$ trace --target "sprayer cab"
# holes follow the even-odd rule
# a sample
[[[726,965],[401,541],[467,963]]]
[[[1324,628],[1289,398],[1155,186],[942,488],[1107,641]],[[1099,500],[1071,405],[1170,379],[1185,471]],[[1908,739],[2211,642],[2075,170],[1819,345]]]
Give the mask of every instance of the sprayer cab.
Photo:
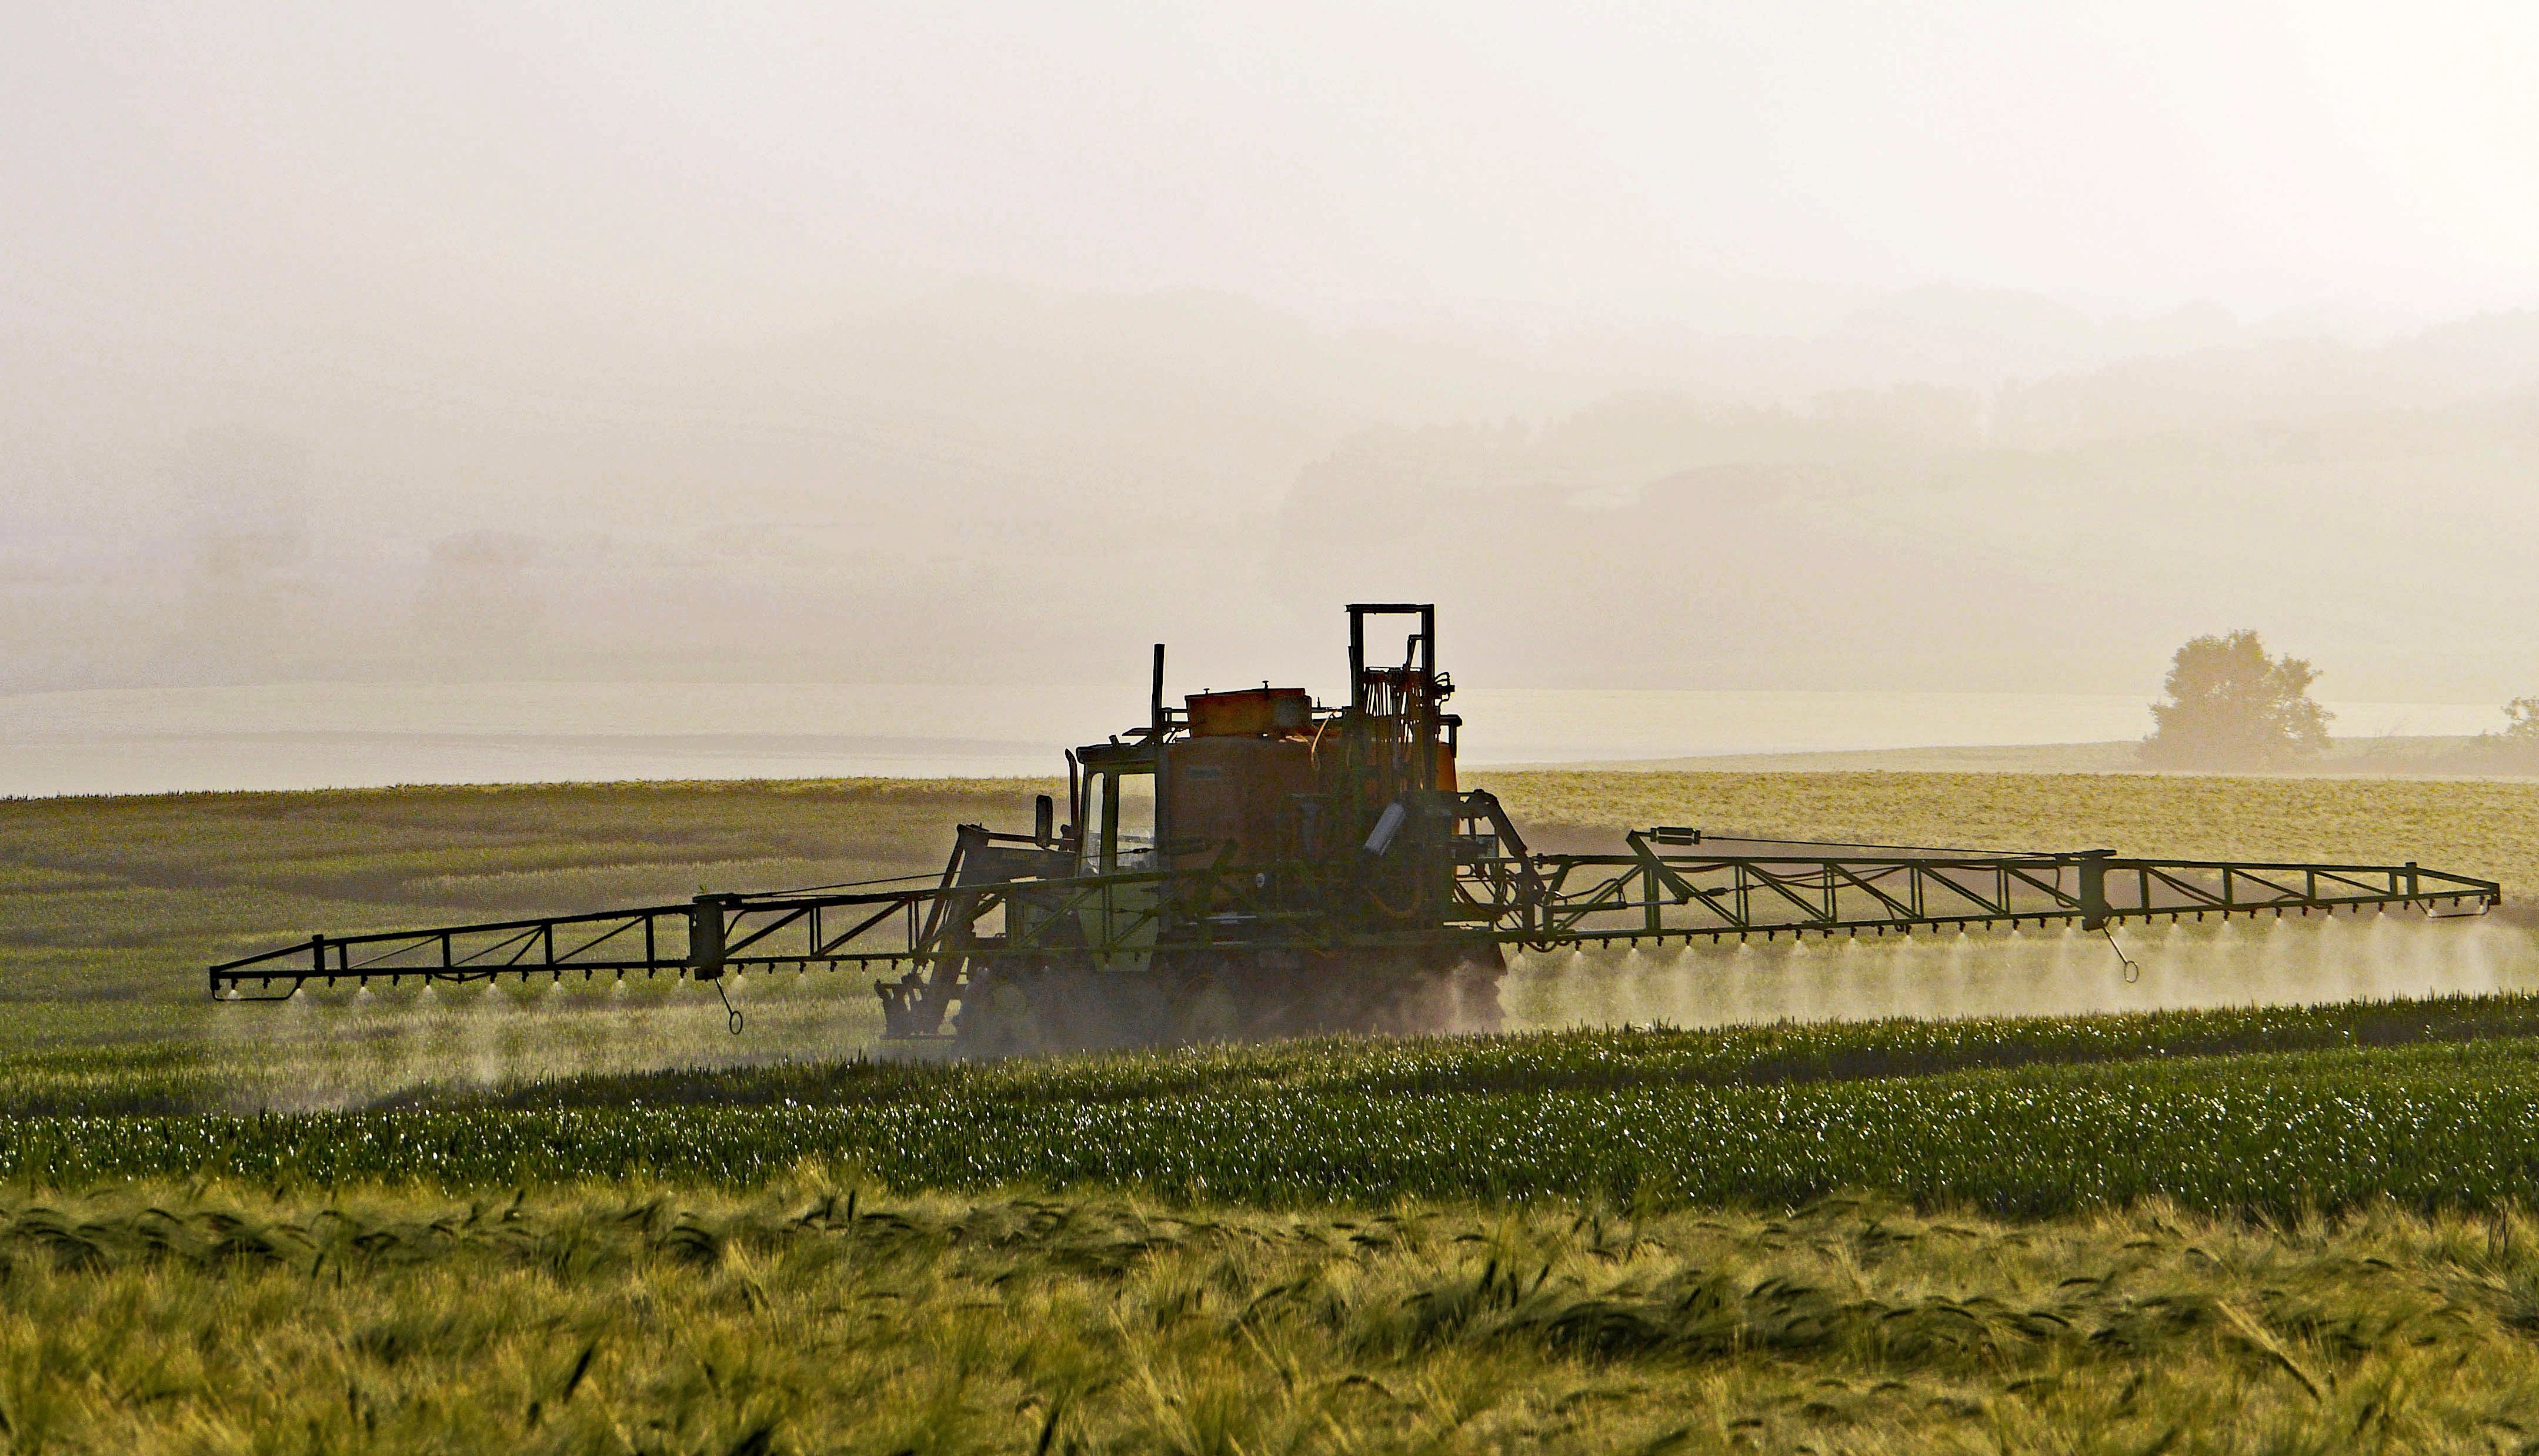
[[[1386,853],[1418,797],[1454,793],[1456,734],[1462,720],[1439,710],[1453,684],[1435,665],[1433,605],[1362,604],[1349,607],[1352,690],[1344,706],[1323,706],[1304,688],[1272,686],[1188,695],[1179,709],[1167,706],[1164,646],[1156,646],[1150,719],[1142,728],[1069,754],[1069,812],[1081,874],[1324,860],[1354,848]],[[1368,621],[1394,615],[1415,616],[1400,664],[1368,665]]]

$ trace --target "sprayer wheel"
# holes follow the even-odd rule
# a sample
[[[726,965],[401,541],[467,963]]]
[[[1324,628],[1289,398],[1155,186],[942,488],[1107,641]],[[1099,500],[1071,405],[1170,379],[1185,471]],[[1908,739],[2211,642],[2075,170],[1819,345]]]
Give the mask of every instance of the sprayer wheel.
[[[1247,1030],[1236,995],[1215,975],[1201,975],[1183,987],[1173,1008],[1172,1041],[1181,1045],[1232,1042],[1243,1038]]]
[[[981,997],[964,1005],[957,1027],[960,1049],[967,1055],[990,1058],[1032,1055],[1044,1049],[1046,1034],[1029,994],[1012,979],[1000,979],[992,984]]]

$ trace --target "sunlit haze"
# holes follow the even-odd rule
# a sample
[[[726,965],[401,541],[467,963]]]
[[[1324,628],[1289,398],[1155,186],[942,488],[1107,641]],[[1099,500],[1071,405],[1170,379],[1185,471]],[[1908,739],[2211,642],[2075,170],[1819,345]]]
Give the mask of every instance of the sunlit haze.
[[[515,682],[870,684],[1014,690],[984,736],[1035,742],[1027,689],[1122,684],[1133,718],[1147,642],[1173,642],[1177,689],[1278,678],[1336,691],[1343,600],[1436,599],[1446,662],[1471,689],[2150,696],[2184,637],[2247,627],[2319,665],[2331,700],[2489,707],[2539,687],[2539,9],[2496,5],[700,6],[15,5],[0,37],[0,692]],[[1629,744],[1654,753],[1772,746],[1658,728]]]

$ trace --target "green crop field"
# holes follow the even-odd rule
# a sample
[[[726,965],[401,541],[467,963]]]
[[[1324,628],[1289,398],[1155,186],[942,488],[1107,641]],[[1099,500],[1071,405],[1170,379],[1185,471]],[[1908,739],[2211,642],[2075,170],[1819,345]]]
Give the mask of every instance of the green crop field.
[[[0,802],[0,1440],[13,1452],[1513,1451],[2496,1451],[2539,1441],[2539,978],[2522,921],[2136,932],[2148,974],[2128,988],[2096,941],[1999,936],[1516,966],[1510,1036],[1303,1044],[978,1066],[872,1061],[869,987],[839,976],[750,978],[737,1039],[713,999],[671,983],[331,995],[265,1008],[204,1004],[206,959],[329,933],[926,871],[960,819],[1022,820],[1036,783],[546,786]],[[1976,774],[1527,774],[1490,783],[1545,843],[1658,821],[1761,835],[2355,860],[2414,859],[2539,891],[2539,785]],[[2082,982],[2112,1015],[2021,1015]]]

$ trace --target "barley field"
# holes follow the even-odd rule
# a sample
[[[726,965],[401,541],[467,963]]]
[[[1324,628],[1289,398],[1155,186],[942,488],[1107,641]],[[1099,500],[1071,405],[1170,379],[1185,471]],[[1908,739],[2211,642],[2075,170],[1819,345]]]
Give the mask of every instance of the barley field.
[[[1099,1196],[907,1194],[808,1171],[747,1195],[639,1181],[450,1196],[370,1189],[315,1196],[225,1183],[141,1182],[73,1195],[0,1194],[0,1426],[14,1450],[177,1452],[1135,1452],[2321,1451],[2489,1452],[2524,1444],[2539,1398],[2539,1230],[2524,1213],[2420,1215],[2387,1208],[2273,1225],[2200,1216],[2155,1201],[2059,1219],[2012,1222],[1851,1196],[1779,1212],[1399,1202],[1380,1209],[1274,1212]]]

